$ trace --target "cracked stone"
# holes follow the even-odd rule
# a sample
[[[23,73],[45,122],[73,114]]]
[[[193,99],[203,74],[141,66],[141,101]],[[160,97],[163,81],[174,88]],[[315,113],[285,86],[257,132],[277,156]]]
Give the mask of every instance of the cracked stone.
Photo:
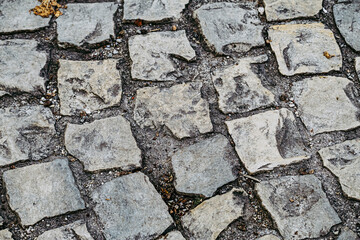
[[[346,227],[342,230],[342,231],[337,240],[355,240],[359,239],[358,235],[354,232],[353,231]]]
[[[202,133],[212,132],[213,129],[210,116],[208,103],[202,98],[200,90],[202,86],[202,84],[198,82],[193,83],[179,84],[169,88],[147,87],[137,90],[137,95],[135,104],[134,117],[135,121],[142,127],[158,128],[164,125],[178,138],[190,137]]]
[[[135,173],[120,177],[104,184],[98,188],[93,192],[92,197],[96,204],[94,209],[104,227],[103,231],[107,239],[126,240],[124,239],[154,239],[165,231],[173,222],[171,217],[168,212],[168,207],[163,201],[159,193],[155,190],[154,186],[150,183],[149,178],[141,172]]]
[[[5,230],[1,230],[0,233],[0,239],[3,240],[13,240],[12,235],[12,233],[7,229],[3,229]]]
[[[47,60],[47,54],[36,50],[38,43],[34,40],[11,39],[13,40],[4,40],[0,41],[0,90],[11,89],[15,88],[21,91],[30,92],[39,91],[44,92],[45,79],[40,76],[40,72],[45,65]]]
[[[229,132],[233,139],[235,144],[235,148],[241,160],[249,172],[254,173],[260,171],[270,170],[276,167],[293,163],[309,158],[306,151],[300,134],[296,125],[296,121],[293,113],[286,109],[281,109],[279,110],[269,111],[244,118],[242,118],[226,122]]]
[[[360,57],[357,57],[355,60],[355,65],[357,74],[359,79],[360,79]]]
[[[71,224],[58,228],[51,230],[45,232],[39,236],[38,236],[37,240],[51,240],[49,239],[58,240],[71,240],[75,239],[84,240],[94,240],[91,236],[87,229],[86,224],[85,224],[80,221],[78,221]]]
[[[86,123],[81,125],[75,124],[68,124],[65,133],[65,145],[70,154],[79,159],[84,165],[85,171],[93,171],[112,168],[120,168],[123,170],[131,170],[141,166],[141,153],[132,134],[129,122],[123,116],[118,116],[100,120],[96,120],[91,123]]]
[[[258,12],[255,3],[245,3],[241,4],[231,3],[212,3],[203,6],[196,10],[194,14],[199,23],[203,34],[209,46],[218,53],[223,54],[228,51],[245,52],[249,50],[253,47],[262,46],[264,45],[264,39],[262,35],[263,25],[258,16]]]
[[[281,239],[274,235],[270,234],[271,235],[266,235],[259,238],[256,240],[281,240]]]
[[[279,68],[280,73],[287,76],[303,73],[325,73],[334,70],[340,70],[342,66],[342,58],[339,46],[338,46],[331,30],[325,28],[325,26],[321,23],[312,23],[310,24],[297,24],[275,25],[269,28],[268,33],[271,40],[270,45],[275,53]],[[325,51],[329,54],[330,58],[326,57]]]
[[[21,224],[26,226],[35,224],[43,218],[56,216],[70,212],[80,210],[85,208],[85,204],[75,183],[75,180],[69,167],[67,159],[58,158],[50,162],[32,165],[12,170],[5,171],[3,177],[6,187],[7,193],[9,197],[9,205],[19,216],[21,220]]]
[[[261,182],[256,184],[255,188],[264,206],[270,213],[272,217],[275,221],[280,233],[286,239],[292,239],[317,238],[328,233],[331,227],[342,222],[330,204],[325,194],[322,189],[321,183],[314,175],[305,175],[303,176],[287,176],[276,179]]]
[[[189,231],[191,235],[190,239],[209,240],[215,240],[222,231],[231,223],[236,219],[243,216],[245,210],[245,206],[247,202],[247,196],[245,192],[241,189],[234,189],[229,192],[222,195],[218,195],[207,200],[202,203],[195,208],[191,210],[180,219],[184,228]]]
[[[331,146],[320,150],[319,153],[323,160],[325,167],[329,169],[332,173],[338,177],[342,188],[346,195],[350,197],[355,198],[360,200],[360,180],[359,176],[360,166],[360,139],[356,139],[352,140],[349,140],[342,143]]]
[[[0,109],[0,166],[7,165],[20,161],[29,159],[34,160],[38,160],[50,156],[52,152],[49,146],[50,146],[53,138],[56,134],[55,127],[54,128],[55,120],[50,109],[39,106],[22,106],[24,107],[19,107]]]
[[[293,93],[295,102],[298,106],[298,112],[300,117],[312,136],[319,133],[344,130],[348,130],[360,126],[360,122],[357,117],[359,109],[358,109],[347,96],[352,94],[353,83],[345,78],[330,76],[325,77],[314,77],[305,79],[305,80],[293,83],[292,91]]]
[[[97,110],[113,106],[120,103],[122,92],[122,83],[119,72],[116,68],[117,60],[113,59],[107,59],[109,60],[95,61],[82,61],[60,60],[60,67],[58,71],[58,82],[59,96],[61,105],[60,112],[64,115],[71,115],[83,111],[88,113]]]
[[[67,4],[67,9],[63,11],[63,15],[56,19],[57,25],[58,41],[62,43],[69,43],[75,45],[81,45],[85,43],[93,44],[104,41],[110,38],[110,35],[114,35],[115,24],[114,23],[113,17],[118,8],[117,4],[109,2],[103,2],[101,3],[81,3]]]
[[[161,240],[185,240],[185,239],[181,233],[180,231],[173,231],[160,238],[158,239]]]
[[[155,32],[144,35],[137,35],[129,38],[129,47],[130,57],[132,61],[131,74],[133,79],[137,80],[168,81],[175,80],[181,75],[174,66],[170,57],[175,56],[189,61],[195,57],[196,55],[187,38],[184,30],[173,32]]]
[[[261,80],[251,69],[251,64],[256,63],[262,63],[268,60],[267,55],[260,55],[262,56],[244,58],[239,60],[236,64],[225,68],[216,70],[212,76],[212,80],[219,97],[218,103],[219,103],[220,110],[226,114],[231,113],[238,113],[250,111],[262,107],[268,106],[274,103],[275,99],[272,93],[262,85]]]

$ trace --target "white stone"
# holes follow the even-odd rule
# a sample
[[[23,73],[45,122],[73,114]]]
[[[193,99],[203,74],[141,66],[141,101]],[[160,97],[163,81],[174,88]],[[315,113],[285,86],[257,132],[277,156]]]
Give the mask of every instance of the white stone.
[[[169,233],[164,236],[159,238],[159,240],[185,240],[185,239],[182,235],[180,231],[174,230],[176,231],[173,231]]]
[[[3,229],[5,230],[1,230],[0,233],[0,239],[3,240],[13,240],[12,235],[12,233],[7,229]]]
[[[71,240],[75,239],[84,240],[94,240],[88,231],[86,225],[80,221],[78,221],[71,224],[58,228],[44,232],[44,233],[37,237],[37,240]]]
[[[271,235],[266,235],[259,238],[256,240],[281,240],[281,239],[274,235],[270,234]]]

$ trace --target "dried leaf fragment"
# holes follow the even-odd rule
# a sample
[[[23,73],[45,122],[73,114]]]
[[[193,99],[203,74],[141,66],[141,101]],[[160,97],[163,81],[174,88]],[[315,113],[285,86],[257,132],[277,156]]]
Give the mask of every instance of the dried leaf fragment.
[[[30,10],[30,12],[32,12],[36,15],[38,15],[44,18],[48,18],[51,15],[55,15],[53,16],[58,17],[62,15],[62,12],[58,9],[62,8],[66,8],[66,6],[65,5],[61,5],[57,3],[57,0],[39,0],[37,1],[41,2],[40,6],[37,6]]]
[[[331,59],[331,58],[336,56],[334,55],[329,54],[326,50],[323,54],[327,59]]]

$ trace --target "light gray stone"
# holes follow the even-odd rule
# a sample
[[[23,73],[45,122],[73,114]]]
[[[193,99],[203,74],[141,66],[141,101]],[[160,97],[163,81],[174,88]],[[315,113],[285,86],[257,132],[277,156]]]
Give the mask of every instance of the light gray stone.
[[[256,240],[281,240],[281,239],[274,235],[270,234],[271,235],[266,235],[259,238]]]
[[[65,145],[69,153],[79,159],[84,165],[85,171],[93,171],[111,168],[120,168],[124,170],[130,170],[141,166],[141,153],[132,134],[129,122],[121,116],[93,121],[92,123],[79,125],[77,124],[68,124],[65,133]]]
[[[60,60],[60,67],[58,71],[58,82],[59,96],[61,105],[60,112],[64,115],[71,115],[81,111],[90,112],[119,104],[121,100],[122,90],[122,83],[119,72],[116,68],[117,60],[113,59],[107,59],[109,60],[95,61],[80,61]]]
[[[56,216],[85,208],[85,204],[76,185],[71,171],[68,165],[67,159],[59,158],[50,162],[28,166],[12,170],[5,171],[3,177],[5,184],[7,193],[9,197],[9,205],[19,216],[21,220],[21,224],[26,226],[35,224],[43,218]]]
[[[232,3],[212,3],[203,6],[196,10],[194,14],[195,18],[199,21],[202,32],[209,46],[218,53],[222,54],[228,50],[239,52],[245,52],[249,50],[253,47],[264,45],[264,39],[262,33],[263,26],[258,16],[258,12],[254,3],[244,3],[240,4]]]
[[[330,170],[334,174],[338,177],[343,190],[349,197],[355,198],[360,200],[360,139],[356,139],[352,140],[349,140],[342,143],[331,146],[320,150],[319,153],[323,160],[324,166]]]
[[[226,122],[226,124],[235,144],[235,148],[241,160],[249,172],[254,173],[260,171],[270,170],[276,167],[293,163],[309,158],[304,150],[304,145],[297,127],[293,113],[286,109],[281,109],[261,113],[244,118],[242,118]]]
[[[167,211],[168,208],[161,198],[160,194],[156,191],[154,187],[150,182],[148,177],[142,173],[139,172],[117,178],[104,184],[93,192],[92,197],[96,204],[94,209],[104,227],[103,231],[107,240],[115,240],[138,239],[150,240],[155,238],[164,232],[173,222],[171,217]]]
[[[154,32],[144,35],[135,35],[129,39],[129,47],[130,57],[132,61],[131,73],[133,79],[138,80],[165,81],[169,81],[177,79],[181,73],[177,72],[177,71],[170,58],[170,56],[177,56],[189,61],[195,57],[196,55],[187,38],[184,30],[172,32]]]
[[[342,231],[337,240],[358,240],[359,238],[357,234],[348,228],[346,226]]]
[[[6,91],[1,91],[0,89],[0,97],[1,97],[8,94]]]
[[[280,73],[287,76],[303,73],[325,73],[334,70],[340,70],[342,66],[342,58],[339,46],[338,46],[331,30],[325,28],[325,26],[321,23],[312,23],[310,24],[297,24],[275,25],[269,28],[268,33],[271,40],[270,45],[275,53],[279,68]],[[327,59],[325,52],[329,54]]]
[[[321,183],[314,175],[305,175],[303,176],[287,176],[276,179],[261,182],[256,184],[255,188],[264,206],[270,213],[272,217],[275,221],[279,231],[285,240],[311,238],[317,238],[328,233],[332,226],[341,223],[341,221],[337,214],[331,206],[322,189]]]
[[[174,230],[176,231],[173,231],[169,233],[164,236],[159,238],[159,240],[185,240],[185,239],[182,235],[180,231]]]
[[[309,131],[311,135],[326,132],[345,130],[351,129],[360,126],[360,122],[357,117],[357,112],[359,111],[347,96],[347,93],[351,91],[351,87],[354,86],[352,82],[345,78],[330,76],[324,77],[314,77],[305,79],[305,80],[293,83],[292,90],[295,102],[298,106],[298,112],[300,117]]]
[[[34,40],[30,40],[14,39],[12,40],[4,40],[0,41],[0,90],[3,90],[7,88],[12,89],[14,88],[18,90],[27,92],[40,91],[44,91],[45,79],[39,75],[41,70],[45,65],[47,60],[47,54],[36,50],[38,43]]]
[[[25,30],[33,30],[48,26],[50,18],[43,18],[39,16],[34,15],[33,13],[29,13],[29,10],[33,8],[38,4],[36,1],[30,0],[15,1],[13,0],[2,0],[0,3],[0,32],[11,32]]]
[[[274,103],[275,99],[272,93],[262,85],[261,80],[251,69],[251,64],[256,63],[262,63],[268,60],[267,55],[260,55],[262,56],[244,58],[240,59],[237,63],[223,69],[217,69],[212,76],[212,80],[216,90],[219,95],[219,99],[218,101],[220,110],[226,114],[231,113],[237,113],[250,111],[262,107],[268,106]]]
[[[246,193],[241,189],[234,189],[229,192],[225,194],[216,196],[205,201],[195,208],[191,210],[180,219],[184,228],[189,231],[191,235],[190,239],[205,240],[215,240],[222,231],[231,223],[236,219],[244,215],[245,208],[244,210],[247,199]]]
[[[110,2],[104,2],[100,3],[79,3],[67,4],[67,9],[63,10],[63,15],[56,20],[57,24],[58,41],[62,43],[69,43],[75,45],[81,45],[85,43],[93,44],[104,41],[110,38],[110,35],[114,35],[115,26],[113,17],[118,7],[117,4]]]
[[[358,77],[360,80],[360,57],[357,57],[355,60],[355,66]]]
[[[195,82],[196,83],[179,84],[169,88],[148,87],[142,88],[137,91],[134,114],[135,121],[142,127],[158,128],[164,124],[177,138],[191,137],[199,133],[204,133],[211,132],[213,128],[210,117],[208,104],[205,100],[201,98],[201,83]]]
[[[55,137],[56,133],[54,125],[55,121],[50,109],[42,106],[29,105],[31,106],[15,107],[0,109],[0,166],[11,164],[18,161],[31,159],[32,160],[39,160],[48,156],[53,152],[50,148],[53,137]]]
[[[3,240],[13,240],[12,235],[12,233],[7,229],[3,229],[5,230],[1,230],[0,233],[0,239]]]
[[[94,240],[88,231],[86,225],[80,221],[78,221],[71,224],[58,228],[51,230],[45,232],[39,236],[38,236],[37,240],[75,240],[73,239],[80,240]]]
[[[0,226],[2,226],[4,222],[4,220],[0,215]]]

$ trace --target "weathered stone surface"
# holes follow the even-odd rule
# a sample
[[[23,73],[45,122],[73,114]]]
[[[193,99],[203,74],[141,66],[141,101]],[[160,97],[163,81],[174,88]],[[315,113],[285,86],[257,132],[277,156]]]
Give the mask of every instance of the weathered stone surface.
[[[183,227],[189,231],[192,235],[190,239],[209,240],[215,240],[220,233],[232,222],[244,214],[244,209],[246,201],[246,193],[241,189],[235,189],[225,194],[216,196],[210,199],[205,201],[182,217],[181,219]]]
[[[124,170],[130,170],[141,166],[141,152],[136,143],[131,131],[129,122],[121,116],[104,119],[95,121],[89,124],[84,124],[80,125],[76,124],[68,124],[65,133],[65,145],[70,154],[71,154],[80,160],[84,165],[86,171],[93,171],[111,168],[121,168]]]
[[[266,17],[268,21],[275,21],[284,20],[302,17],[310,17],[316,15],[322,8],[322,4],[323,0],[291,0],[293,1],[285,0],[264,0]]]
[[[337,240],[358,240],[359,238],[357,234],[348,228],[346,226],[342,231]]]
[[[355,60],[355,65],[357,74],[360,80],[360,57],[357,57]]]
[[[142,128],[146,127],[157,128],[164,124],[178,138],[190,137],[200,133],[204,133],[212,131],[212,125],[209,114],[209,109],[208,104],[205,100],[201,98],[201,83],[195,82],[197,83],[180,84],[169,88],[147,87],[139,89],[137,92],[134,114],[134,119]]]
[[[133,20],[140,19],[148,21],[159,21],[165,19],[176,19],[180,18],[182,10],[184,9],[189,0],[168,0],[164,1],[152,0],[151,1],[147,0],[124,0],[124,20]]]
[[[258,12],[255,6],[255,3],[244,3],[240,4],[230,3],[212,3],[203,6],[196,10],[194,14],[200,24],[203,35],[204,35],[209,46],[214,49],[218,53],[222,54],[225,52],[225,48],[238,52],[245,52],[256,46],[260,46],[264,45],[264,40],[262,33],[263,26],[258,16]]]
[[[180,73],[178,73],[169,57],[175,55],[189,61],[195,57],[196,55],[187,38],[184,30],[173,32],[155,32],[144,35],[135,35],[129,39],[129,47],[130,57],[132,61],[132,66],[131,70],[132,78],[137,80],[168,81],[175,80]]]
[[[4,220],[0,215],[0,226],[2,226],[4,222]]]
[[[345,130],[351,129],[360,126],[360,122],[357,117],[358,110],[348,97],[346,93],[351,91],[351,87],[353,87],[353,83],[347,79],[339,77],[328,76],[326,77],[314,77],[293,83],[292,91],[293,93],[295,102],[298,106],[298,110],[300,117],[312,135],[325,132]]]
[[[342,66],[342,55],[331,30],[325,28],[325,26],[321,23],[312,23],[310,24],[297,24],[275,25],[269,28],[268,33],[271,40],[270,45],[275,53],[281,74],[289,76],[301,73],[323,73],[335,70],[340,70]],[[328,52],[330,58],[327,58],[325,52]]]
[[[21,91],[31,92],[39,90],[43,91],[45,82],[44,78],[40,77],[40,71],[45,66],[47,59],[45,52],[40,52],[36,50],[38,43],[34,40],[30,40],[14,39],[12,40],[4,40],[0,41],[0,90],[4,90],[6,88],[15,88]]]
[[[270,235],[266,235],[259,238],[256,240],[282,240],[276,236],[275,236],[271,234]]]
[[[61,114],[66,115],[74,114],[80,111],[90,112],[115,105],[121,103],[122,85],[119,72],[116,68],[117,59],[109,59],[108,60],[96,61],[80,61],[60,60],[60,68],[58,71],[58,82],[59,96],[61,104]]]
[[[80,221],[78,221],[71,224],[58,228],[51,230],[45,232],[39,236],[38,236],[37,240],[72,240],[76,239],[83,240],[94,240],[88,231],[86,225]]]
[[[257,183],[255,188],[262,201],[262,203],[270,213],[284,239],[293,239],[316,238],[329,232],[330,228],[336,224],[341,223],[340,219],[330,204],[321,186],[321,182],[313,175],[306,175],[302,176],[287,176],[267,181],[262,181],[261,183]]]
[[[118,5],[110,2],[104,2],[100,3],[81,3],[67,4],[67,9],[62,11],[64,14],[56,20],[57,24],[58,41],[64,43],[68,43],[76,45],[81,45],[85,43],[93,44],[99,42],[109,39],[114,33],[114,29],[115,27],[113,17],[117,9]]]
[[[324,165],[328,169],[339,178],[343,191],[350,197],[360,199],[360,180],[359,176],[360,168],[360,139],[354,139],[356,140],[351,140],[325,148],[321,149],[319,153],[323,159]]]
[[[260,63],[264,62],[268,59],[266,55],[260,55],[262,56],[244,58],[239,60],[236,64],[223,69],[216,70],[212,76],[212,80],[219,96],[219,104],[220,110],[226,114],[231,113],[247,112],[258,108],[267,106],[274,103],[274,95],[262,85],[261,80],[251,69],[251,63]]]
[[[94,209],[104,227],[104,232],[106,239],[111,240],[140,239],[154,239],[166,230],[173,222],[171,217],[167,211],[168,207],[163,201],[150,182],[148,177],[142,173],[139,172],[117,178],[104,184],[93,192],[92,197],[96,204]]]
[[[59,158],[50,162],[28,166],[12,170],[5,171],[3,177],[6,187],[7,193],[9,197],[9,205],[20,217],[22,225],[32,225],[46,217],[51,217],[86,208],[75,182],[73,176],[66,159]]]
[[[360,51],[360,44],[359,40],[360,34],[360,1],[352,1],[354,2],[349,1],[348,3],[343,3],[335,4],[333,7],[334,18],[337,26],[341,34],[349,45],[357,51]]]
[[[173,231],[169,233],[164,236],[159,238],[159,240],[185,240],[185,239],[182,235],[180,231],[175,231],[177,230]]]
[[[9,94],[7,92],[3,91],[0,90],[0,97],[5,96],[3,95]]]
[[[270,170],[276,167],[300,161],[307,158],[303,143],[299,132],[298,131],[293,113],[286,109],[281,109],[279,110],[269,111],[243,118],[225,122],[235,143],[235,147],[240,159],[248,170],[249,172],[254,173],[258,171]]]
[[[0,166],[10,164],[18,161],[31,159],[32,160],[38,160],[49,156],[53,151],[49,148],[52,139],[56,133],[54,125],[55,121],[50,109],[39,106],[31,105],[29,106],[17,107],[2,109],[0,109]]]
[[[0,2],[0,32],[10,32],[24,30],[32,30],[41,28],[46,26],[49,24],[50,18],[43,18],[39,16],[34,15],[33,13],[29,13],[29,10],[35,7],[38,3],[31,0],[14,1],[12,0],[4,0]]]
[[[5,230],[1,230],[0,233],[0,239],[3,240],[13,240],[12,235],[12,233],[7,229],[3,229]]]

